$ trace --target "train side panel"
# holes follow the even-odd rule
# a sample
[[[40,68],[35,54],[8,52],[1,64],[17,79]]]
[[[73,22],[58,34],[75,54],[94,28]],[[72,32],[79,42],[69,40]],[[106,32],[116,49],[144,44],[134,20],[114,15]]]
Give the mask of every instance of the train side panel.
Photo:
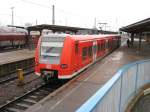
[[[58,72],[58,78],[67,78],[71,77],[71,73],[72,74],[75,72],[76,68],[75,61],[76,63],[75,50],[75,42],[72,38],[68,37],[66,37],[63,48],[61,55],[60,68],[60,72]]]

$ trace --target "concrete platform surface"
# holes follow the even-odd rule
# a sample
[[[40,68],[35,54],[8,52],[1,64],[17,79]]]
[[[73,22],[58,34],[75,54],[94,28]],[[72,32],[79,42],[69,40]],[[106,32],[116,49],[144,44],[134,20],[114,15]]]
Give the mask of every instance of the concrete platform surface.
[[[25,111],[28,112],[73,112],[76,110],[86,101],[99,89],[110,79],[113,77],[113,76],[117,71],[120,68],[124,65],[137,60],[146,59],[150,58],[150,47],[145,42],[140,52],[136,50],[138,48],[135,43],[135,46],[131,48],[127,48],[126,46],[123,46],[118,49],[111,54],[95,64],[83,72],[68,85],[70,86],[67,86],[62,89],[56,94],[52,96],[51,94],[47,97],[27,110]]]
[[[34,56],[34,50],[22,49],[23,50],[19,50],[10,52],[0,53],[0,65],[9,63],[22,60],[30,58],[33,58]]]

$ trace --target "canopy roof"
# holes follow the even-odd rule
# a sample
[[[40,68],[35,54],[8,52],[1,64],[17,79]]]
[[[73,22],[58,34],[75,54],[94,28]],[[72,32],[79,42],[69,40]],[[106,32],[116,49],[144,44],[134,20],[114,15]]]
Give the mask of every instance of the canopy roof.
[[[93,30],[94,31],[98,29],[90,29],[86,28],[74,27],[66,26],[52,25],[44,24],[40,24],[42,25],[37,25],[28,27],[27,29],[31,31],[35,31],[39,30],[48,29],[55,31],[70,31],[77,32],[79,30]]]
[[[75,27],[65,26],[55,25],[41,24],[42,25],[38,25],[27,27],[28,32],[29,31],[42,31],[44,29],[48,29],[53,31],[56,32],[58,31],[63,32],[69,31],[77,33],[75,32],[78,32],[80,30],[90,31],[96,34],[100,33],[109,34],[115,34],[118,32],[106,31],[102,31],[97,29],[87,28]]]
[[[145,19],[141,21],[137,22],[127,26],[120,28],[120,31],[122,31],[130,33],[135,33],[148,32],[150,31],[150,18],[146,18],[148,19]]]

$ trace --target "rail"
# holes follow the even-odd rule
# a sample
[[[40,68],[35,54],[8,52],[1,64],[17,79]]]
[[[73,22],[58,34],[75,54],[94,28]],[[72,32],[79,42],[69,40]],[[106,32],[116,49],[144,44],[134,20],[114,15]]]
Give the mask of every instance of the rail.
[[[79,108],[75,111],[78,112],[124,112],[126,109],[129,103],[139,91],[143,86],[150,83],[150,58],[149,60],[145,60],[139,61],[132,63],[126,65],[122,68],[101,88],[87,101]]]

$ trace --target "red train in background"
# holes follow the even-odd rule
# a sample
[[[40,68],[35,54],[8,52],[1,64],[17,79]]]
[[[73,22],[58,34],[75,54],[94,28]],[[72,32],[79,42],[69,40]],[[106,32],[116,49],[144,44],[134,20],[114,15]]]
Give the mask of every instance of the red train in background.
[[[29,44],[35,44],[33,45],[36,46],[39,38],[39,35],[31,35],[28,39],[28,34],[26,29],[11,27],[5,27],[7,26],[3,27],[1,25],[0,30],[0,49],[1,51],[5,49],[20,48],[25,48],[29,46],[28,44],[27,46],[27,42]],[[30,40],[30,43],[29,42]]]
[[[39,40],[37,48],[36,47],[35,60],[36,65],[35,68],[35,73],[43,78],[45,82],[49,82],[50,80],[57,79],[69,79],[73,77],[95,62],[114,50],[115,49],[120,46],[120,36],[118,35],[76,35],[56,34],[50,34],[46,35],[42,35]]]

